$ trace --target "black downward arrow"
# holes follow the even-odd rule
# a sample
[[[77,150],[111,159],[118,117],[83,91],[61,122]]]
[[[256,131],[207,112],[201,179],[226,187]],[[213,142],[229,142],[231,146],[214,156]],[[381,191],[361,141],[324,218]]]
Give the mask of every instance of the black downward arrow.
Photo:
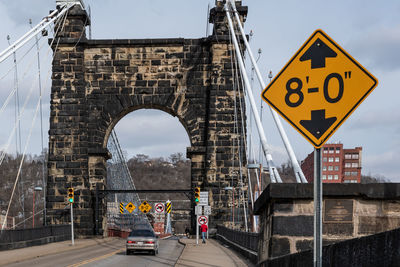
[[[305,128],[318,139],[322,136],[337,119],[336,117],[326,118],[325,117],[325,110],[314,110],[312,111],[311,112],[311,120],[302,120],[301,119],[300,124]]]
[[[334,51],[328,46],[318,38],[309,48],[300,58],[300,61],[304,61],[311,60],[311,69],[320,68],[324,68],[325,64],[326,58],[331,57],[335,58],[338,54]]]

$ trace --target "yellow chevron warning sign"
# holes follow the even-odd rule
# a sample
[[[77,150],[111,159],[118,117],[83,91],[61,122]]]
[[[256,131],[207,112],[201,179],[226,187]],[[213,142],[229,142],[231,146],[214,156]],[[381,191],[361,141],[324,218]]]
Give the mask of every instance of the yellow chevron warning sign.
[[[166,213],[171,213],[171,208],[172,210],[171,205],[172,207],[171,203],[172,202],[167,202],[166,205]]]
[[[120,214],[123,214],[124,212],[124,203],[122,202],[120,202]]]

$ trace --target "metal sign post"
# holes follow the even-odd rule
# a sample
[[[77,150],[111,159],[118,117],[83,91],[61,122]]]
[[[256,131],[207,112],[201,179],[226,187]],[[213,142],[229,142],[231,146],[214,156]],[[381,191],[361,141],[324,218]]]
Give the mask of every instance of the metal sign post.
[[[314,260],[314,267],[322,267],[322,211],[321,213],[322,207],[322,194],[323,194],[322,190],[321,167],[321,148],[316,148],[314,152],[314,178],[315,176],[314,183]]]
[[[73,214],[73,203],[70,203],[71,219],[71,237],[72,245],[74,245],[74,229]]]
[[[196,218],[196,245],[198,245],[199,237],[199,222],[198,224],[199,215],[197,215]]]

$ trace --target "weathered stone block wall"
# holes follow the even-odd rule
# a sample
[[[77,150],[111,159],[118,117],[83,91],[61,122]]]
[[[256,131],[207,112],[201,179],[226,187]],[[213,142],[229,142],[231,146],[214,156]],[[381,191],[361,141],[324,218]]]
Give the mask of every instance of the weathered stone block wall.
[[[49,223],[62,223],[70,220],[64,209],[67,187],[75,187],[75,223],[78,234],[85,235],[93,234],[94,226],[94,192],[96,188],[105,190],[106,161],[110,156],[106,148],[110,133],[119,120],[130,112],[140,109],[158,109],[177,117],[187,131],[191,145],[186,152],[191,161],[192,187],[199,186],[210,193],[210,203],[213,208],[211,226],[228,221],[230,209],[227,204],[230,197],[221,189],[231,184],[232,179],[235,187],[239,186],[239,161],[236,129],[242,129],[240,105],[235,103],[244,102],[243,92],[235,92],[231,59],[233,47],[229,43],[229,37],[225,35],[213,35],[206,38],[194,39],[140,39],[118,40],[86,40],[85,27],[89,22],[86,12],[75,6],[65,21],[66,25],[58,34],[53,46],[54,51],[49,140],[49,169],[47,203]],[[100,203],[99,212],[101,218],[98,223],[100,228],[105,226],[104,216],[106,211],[104,203]],[[213,11],[214,16],[224,16],[223,8],[217,6]],[[245,155],[242,150],[242,164],[245,165]],[[247,12],[247,8],[241,7],[243,15]],[[234,124],[235,112],[238,123]]]
[[[323,225],[323,241],[324,245],[344,240],[373,234],[394,229],[400,227],[400,184],[324,184]],[[262,196],[256,203],[257,212],[260,216],[261,224],[260,231],[261,237],[259,245],[259,262],[267,259],[311,249],[313,248],[313,223],[314,209],[312,184],[272,184],[264,191]],[[347,208],[326,209],[326,201],[348,204]],[[333,216],[328,219],[329,213]]]

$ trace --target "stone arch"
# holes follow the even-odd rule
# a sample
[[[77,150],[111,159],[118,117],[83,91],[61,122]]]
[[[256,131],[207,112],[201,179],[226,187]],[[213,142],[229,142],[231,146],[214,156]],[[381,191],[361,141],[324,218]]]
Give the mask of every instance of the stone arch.
[[[75,228],[78,235],[93,235],[96,229],[104,227],[104,219],[96,220],[94,214],[98,209],[102,217],[105,213],[103,204],[97,209],[94,203],[94,196],[96,189],[105,189],[106,161],[109,156],[106,146],[109,133],[119,119],[131,111],[142,108],[150,108],[159,109],[178,117],[188,134],[191,144],[187,151],[187,157],[191,159],[191,173],[192,187],[200,186],[203,191],[209,192],[209,201],[213,211],[210,220],[211,229],[217,224],[230,222],[229,196],[221,188],[231,185],[245,187],[234,174],[238,172],[240,158],[232,149],[236,137],[235,127],[242,128],[239,108],[233,105],[243,94],[235,94],[233,86],[231,56],[233,47],[230,43],[225,14],[222,1],[217,1],[217,6],[210,11],[210,22],[214,23],[213,35],[204,38],[194,39],[173,38],[165,39],[93,40],[86,39],[85,27],[90,23],[86,12],[77,5],[69,11],[63,28],[57,35],[57,45],[53,46],[54,52],[52,81],[47,190],[47,223],[52,224],[67,223],[70,219],[64,209],[67,187],[75,187]],[[238,10],[243,20],[247,14],[247,7],[243,7],[240,2],[236,1]],[[234,113],[239,114],[236,126],[234,120]]]

